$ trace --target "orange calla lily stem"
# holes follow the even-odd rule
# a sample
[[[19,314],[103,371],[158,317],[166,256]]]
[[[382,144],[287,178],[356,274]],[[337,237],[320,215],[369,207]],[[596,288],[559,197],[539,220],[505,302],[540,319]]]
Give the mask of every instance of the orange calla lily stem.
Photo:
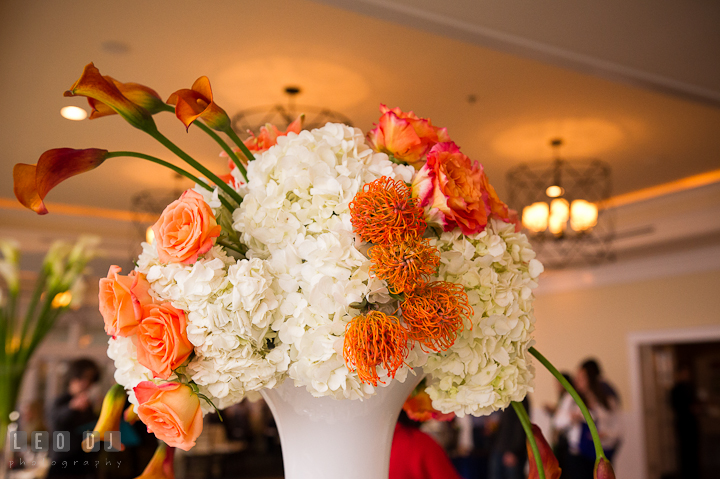
[[[540,453],[532,428],[528,414],[521,402],[512,402],[511,404],[519,419],[525,432],[531,447],[538,471],[539,479],[546,479],[545,472]]]
[[[141,153],[129,151],[108,152],[107,158],[118,157],[134,157],[144,159],[166,167],[187,178],[206,189],[212,192],[213,188],[199,178],[184,170],[170,163],[155,157]],[[219,195],[219,198],[222,203],[231,213],[234,209],[230,203],[223,197]]]
[[[587,407],[575,389],[547,359],[532,346],[528,351],[545,366],[562,385],[565,389],[572,397],[580,409],[591,433],[598,462],[601,458],[607,460],[603,450],[596,425]]]
[[[245,157],[250,161],[254,160],[254,155],[245,144],[238,136],[230,126],[225,132],[233,141],[238,146]],[[244,168],[240,170],[244,172]]]
[[[188,164],[205,176],[231,197],[238,205],[242,203],[243,199],[234,189],[205,167],[186,153],[161,133],[158,130],[148,132],[150,135]]]
[[[235,153],[219,135],[206,125],[200,121],[195,121],[193,124],[195,125],[205,132],[215,140],[222,148],[225,152],[231,159],[241,173],[246,182],[247,180],[247,173],[245,168],[238,157]]]

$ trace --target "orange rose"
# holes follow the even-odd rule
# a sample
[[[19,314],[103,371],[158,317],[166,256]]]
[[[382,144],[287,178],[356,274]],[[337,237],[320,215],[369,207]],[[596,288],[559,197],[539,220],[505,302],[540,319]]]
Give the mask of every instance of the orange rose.
[[[180,198],[166,207],[158,221],[152,227],[156,240],[159,259],[163,263],[176,262],[188,264],[196,261],[199,255],[206,253],[213,245],[212,240],[220,235],[221,227],[217,223],[211,209],[200,194],[193,190],[186,190]]]
[[[389,109],[386,105],[380,104],[380,110],[382,115],[375,129],[368,132],[367,137],[370,145],[374,150],[392,155],[395,159],[412,165],[419,170],[425,155],[436,143],[451,141],[445,128],[439,128],[432,125],[429,119],[420,118],[412,112],[405,113],[398,108]]]
[[[481,165],[462,154],[454,142],[443,142],[434,146],[427,155],[427,162],[414,178],[412,186],[413,197],[419,197],[421,206],[429,207],[428,222],[442,226],[445,232],[459,227],[464,235],[475,234],[484,230],[489,218],[499,218],[506,222],[510,222],[510,216],[506,205],[500,201],[494,190],[489,184]]]
[[[184,312],[173,307],[168,303],[162,304],[150,304],[143,307],[142,319],[137,329],[137,361],[152,371],[155,377],[166,379],[171,375],[172,371],[181,365],[190,355],[193,351],[193,346],[189,341],[186,334],[186,316]]]
[[[118,274],[122,269],[118,266],[114,265],[109,268],[108,276],[99,281],[99,309],[104,321],[106,334],[113,336],[129,336],[135,334],[137,327],[142,316],[142,306],[153,302],[148,292],[150,285],[144,274],[133,271],[127,276],[122,276]]]
[[[202,431],[203,427],[203,421],[199,398],[188,385],[177,383],[165,383],[157,385],[149,381],[143,381],[133,388],[139,403],[137,410],[139,418],[158,439],[164,441],[168,446],[175,447],[188,451],[195,445],[195,441]]]

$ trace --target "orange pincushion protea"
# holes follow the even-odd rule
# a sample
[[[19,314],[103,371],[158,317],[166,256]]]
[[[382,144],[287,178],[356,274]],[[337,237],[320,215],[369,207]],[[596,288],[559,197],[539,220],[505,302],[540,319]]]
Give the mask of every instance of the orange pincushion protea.
[[[437,352],[446,350],[454,344],[458,333],[463,327],[464,319],[468,319],[473,315],[473,310],[469,305],[463,285],[441,281],[426,284],[407,293],[401,305],[403,318],[408,328],[410,338],[419,342],[423,346]]]
[[[418,200],[411,197],[411,192],[402,180],[393,180],[384,176],[379,179],[365,185],[362,191],[358,192],[350,204],[351,220],[355,230],[364,241],[379,244],[385,244],[405,242],[422,237],[426,227],[423,210],[419,205]]]
[[[439,251],[430,245],[429,240],[420,238],[412,241],[397,244],[375,245],[368,251],[373,263],[370,272],[387,283],[390,293],[397,294],[410,291],[420,286],[431,276],[435,274],[440,261]]]
[[[396,317],[377,311],[371,311],[364,315],[356,316],[346,327],[343,349],[344,358],[347,366],[351,371],[355,369],[361,382],[377,386],[379,379],[376,367],[381,366],[387,370],[390,377],[394,378],[396,371],[403,365],[409,351],[407,331]]]

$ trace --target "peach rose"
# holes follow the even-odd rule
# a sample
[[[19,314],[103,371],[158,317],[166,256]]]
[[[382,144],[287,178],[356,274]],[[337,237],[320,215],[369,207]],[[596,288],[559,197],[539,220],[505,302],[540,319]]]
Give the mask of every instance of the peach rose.
[[[413,196],[420,198],[420,204],[428,209],[428,223],[433,223],[443,227],[444,231],[450,231],[459,227],[464,235],[475,234],[484,230],[489,218],[498,218],[506,222],[510,222],[510,214],[506,205],[501,201],[488,181],[481,165],[462,154],[454,142],[443,142],[434,146],[427,155],[427,162],[414,178],[412,186]]]
[[[133,388],[139,403],[137,413],[142,422],[147,426],[149,432],[153,432],[158,439],[164,441],[168,446],[175,447],[188,451],[195,445],[195,441],[202,431],[203,427],[203,421],[199,398],[188,385],[177,383],[165,383],[157,385],[150,381],[143,381]]]
[[[109,268],[108,276],[99,281],[99,309],[104,321],[106,334],[113,336],[129,336],[135,334],[137,327],[142,316],[142,306],[153,302],[148,292],[150,285],[144,274],[133,271],[127,277],[118,274],[122,269],[118,266],[114,265]]]
[[[155,377],[166,379],[171,375],[172,371],[181,365],[190,355],[193,351],[193,345],[189,342],[186,332],[186,316],[184,312],[175,308],[168,303],[162,304],[150,304],[143,307],[142,319],[137,329],[137,361],[152,371]]]
[[[193,190],[186,190],[180,198],[166,207],[158,221],[152,227],[156,241],[159,260],[165,263],[176,262],[187,264],[194,263],[200,255],[206,253],[213,245],[212,240],[220,235],[221,228],[217,223],[211,209],[200,194]]]
[[[429,119],[420,118],[412,112],[405,113],[398,108],[391,109],[381,103],[380,108],[382,115],[375,129],[368,132],[367,136],[370,146],[376,151],[388,153],[398,160],[412,165],[417,169],[421,168],[424,156],[436,143],[451,141],[445,128],[438,128],[432,125]]]

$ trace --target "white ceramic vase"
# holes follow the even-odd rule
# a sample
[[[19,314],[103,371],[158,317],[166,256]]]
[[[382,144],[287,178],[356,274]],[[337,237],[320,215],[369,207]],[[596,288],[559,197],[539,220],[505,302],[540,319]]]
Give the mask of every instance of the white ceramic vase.
[[[388,479],[390,451],[395,425],[403,403],[423,377],[422,368],[414,368],[415,375],[411,372],[404,383],[393,381],[388,387],[378,387],[374,396],[364,400],[338,400],[328,397],[315,398],[304,388],[294,387],[292,380],[286,380],[280,387],[262,392],[274,416],[280,436],[284,465],[285,479]]]

